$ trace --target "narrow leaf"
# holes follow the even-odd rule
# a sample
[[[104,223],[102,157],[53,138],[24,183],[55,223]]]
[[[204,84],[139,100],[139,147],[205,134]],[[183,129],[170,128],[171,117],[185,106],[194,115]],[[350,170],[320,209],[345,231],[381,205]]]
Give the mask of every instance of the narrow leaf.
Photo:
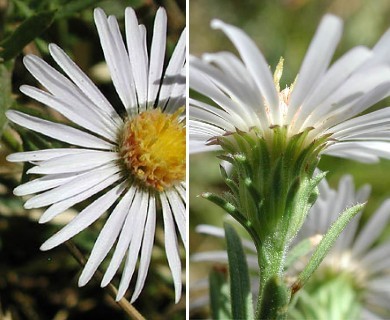
[[[296,292],[303,287],[313,273],[318,267],[329,251],[334,244],[341,233],[346,226],[349,222],[358,212],[362,210],[365,204],[358,204],[348,209],[346,209],[332,225],[319,244],[310,259],[308,263],[300,274],[296,282],[292,286],[292,293]]]
[[[227,271],[220,268],[214,268],[211,272],[209,276],[210,290],[210,302],[212,317],[212,319],[232,319],[230,304],[229,291],[229,285],[227,279]]]
[[[233,227],[226,223],[224,225],[227,244],[228,259],[229,263],[230,285],[232,315],[233,319],[253,319],[253,307],[248,268],[246,258],[240,238]]]
[[[4,40],[0,42],[0,46],[2,49],[0,52],[0,58],[5,61],[9,60],[13,58],[21,52],[23,48],[37,37],[50,26],[54,19],[56,13],[55,9],[51,11],[44,11],[32,16],[20,24],[14,32]]]

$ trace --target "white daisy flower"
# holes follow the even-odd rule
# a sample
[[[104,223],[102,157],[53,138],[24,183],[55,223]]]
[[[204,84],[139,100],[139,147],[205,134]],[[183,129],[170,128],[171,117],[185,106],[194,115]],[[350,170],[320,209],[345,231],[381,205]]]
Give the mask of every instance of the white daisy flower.
[[[190,99],[190,152],[200,152],[220,149],[214,138],[235,132],[248,132],[254,128],[263,137],[271,141],[274,127],[285,127],[287,139],[306,131],[303,147],[325,136],[323,154],[349,158],[364,162],[377,162],[379,157],[390,158],[390,107],[364,115],[356,116],[390,94],[390,30],[386,33],[372,49],[361,46],[353,48],[331,65],[329,65],[342,33],[342,21],[336,16],[326,15],[321,22],[304,59],[295,83],[280,91],[279,81],[282,73],[282,63],[277,66],[274,78],[264,57],[255,44],[242,30],[217,20],[212,21],[212,28],[222,30],[235,46],[240,55],[241,60],[232,53],[224,52],[205,54],[202,58],[190,57],[190,87],[209,99],[210,103]]]
[[[378,208],[363,226],[359,228],[361,212],[350,222],[340,236],[331,250],[313,275],[313,279],[322,278],[324,284],[332,279],[330,275],[336,278],[343,275],[347,275],[350,281],[349,286],[357,292],[358,302],[361,308],[360,313],[361,319],[378,319],[387,318],[390,313],[390,293],[388,289],[390,285],[390,260],[387,254],[390,249],[390,240],[378,244],[378,239],[382,234],[390,219],[390,198]],[[336,191],[330,187],[324,179],[319,185],[320,191],[320,196],[310,210],[308,217],[294,242],[296,244],[309,237],[317,244],[320,239],[319,235],[325,234],[331,225],[345,208],[367,200],[370,192],[370,187],[366,185],[356,191],[351,176],[343,176]],[[252,242],[243,239],[243,245],[246,249],[248,266],[253,276],[252,281],[252,292],[256,296],[259,290],[256,275],[259,269],[257,261],[257,252]],[[227,263],[227,251],[201,252],[193,255],[191,260],[199,262]],[[198,232],[217,237],[224,238],[224,230],[213,226],[203,225],[197,227]],[[191,302],[191,308],[198,308],[208,305],[208,297],[201,295]],[[203,279],[194,287],[201,288],[207,287],[207,279]],[[306,262],[307,257],[297,261],[302,268]],[[316,308],[325,310],[329,305],[321,306],[317,300]],[[297,273],[296,266],[287,273],[292,275]],[[321,287],[315,282],[316,288],[320,291]],[[331,296],[328,302],[336,297]],[[321,294],[322,300],[325,294]],[[341,295],[338,299],[342,299]]]
[[[351,286],[357,291],[361,306],[361,319],[387,319],[390,314],[390,264],[390,260],[387,254],[390,249],[390,240],[378,244],[378,239],[386,228],[390,219],[390,199],[386,199],[372,215],[366,223],[359,229],[360,216],[353,219],[341,234],[333,247],[313,276],[314,280],[322,275],[331,275],[335,277],[346,274],[351,281]],[[320,185],[320,196],[313,206],[309,215],[297,237],[296,242],[317,234],[325,234],[332,224],[338,217],[341,211],[348,207],[366,201],[369,195],[370,187],[364,186],[355,192],[352,176],[343,176],[337,190],[330,189],[325,180]]]
[[[8,156],[8,160],[14,162],[31,162],[34,166],[26,172],[43,176],[17,187],[13,192],[19,196],[36,194],[25,202],[25,209],[48,207],[40,218],[41,223],[47,222],[71,207],[99,193],[99,197],[84,209],[67,225],[40,246],[42,250],[48,250],[66,241],[99,219],[107,211],[111,212],[97,239],[90,256],[79,279],[79,285],[84,286],[88,282],[116,242],[116,247],[101,284],[105,286],[111,281],[124,259],[126,260],[117,295],[118,301],[125,294],[139,260],[138,275],[131,301],[137,299],[144,285],[151,259],[156,223],[157,208],[161,205],[165,232],[165,249],[175,288],[176,303],[180,298],[182,287],[179,248],[176,232],[177,228],[184,245],[186,241],[185,192],[186,158],[186,140],[184,112],[185,98],[185,30],[183,33],[164,72],[167,18],[165,10],[161,8],[157,11],[150,52],[147,48],[145,25],[139,25],[134,10],[128,7],[125,12],[126,46],[123,40],[115,16],[107,17],[102,9],[95,9],[94,16],[105,58],[116,90],[123,106],[115,109],[92,82],[68,56],[57,45],[49,44],[50,54],[66,75],[60,73],[36,56],[29,55],[24,58],[25,66],[47,91],[23,84],[21,91],[28,96],[59,112],[74,124],[68,125],[45,120],[16,111],[7,112],[8,119],[16,124],[70,145],[70,148],[51,149],[17,153]]]

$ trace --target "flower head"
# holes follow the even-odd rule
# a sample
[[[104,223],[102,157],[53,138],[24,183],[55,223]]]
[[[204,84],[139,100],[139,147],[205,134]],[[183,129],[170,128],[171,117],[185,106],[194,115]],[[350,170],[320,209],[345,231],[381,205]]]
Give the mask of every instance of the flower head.
[[[390,218],[390,200],[388,199],[378,208],[364,225],[360,225],[360,216],[355,217],[347,226],[329,253],[325,258],[308,283],[302,290],[295,312],[290,314],[299,318],[328,318],[330,313],[337,314],[339,318],[351,317],[351,306],[357,305],[360,318],[366,319],[387,318],[390,313],[390,297],[388,289],[389,285],[390,260],[386,255],[390,246],[390,241],[378,242]],[[370,192],[370,188],[367,184],[356,191],[351,176],[343,176],[337,190],[330,188],[325,179],[319,184],[320,196],[311,208],[307,218],[291,247],[310,237],[313,247],[317,245],[319,241],[344,209],[357,203],[366,201]],[[242,244],[247,250],[247,258],[248,266],[254,276],[252,282],[252,293],[257,294],[259,289],[256,275],[259,269],[256,250],[252,243],[243,238]],[[227,252],[219,251],[194,253],[192,260],[198,262],[212,262],[217,264],[227,262]],[[197,227],[198,232],[217,237],[224,237],[223,229],[206,225]],[[287,270],[288,276],[294,278],[301,267],[305,265],[308,256],[303,256]],[[208,301],[203,295],[192,302],[192,308],[206,305]],[[199,287],[204,287],[206,281],[201,280]],[[340,288],[336,292],[328,289]],[[336,281],[342,288],[334,285]]]
[[[366,162],[375,162],[380,157],[390,158],[390,150],[388,125],[390,118],[390,109],[387,108],[354,118],[354,117],[390,94],[390,31],[388,31],[372,49],[361,46],[353,48],[329,66],[342,32],[342,22],[337,16],[325,15],[310,45],[294,84],[286,88],[280,88],[279,82],[282,71],[282,65],[277,66],[274,78],[263,56],[251,39],[240,29],[217,20],[212,22],[212,27],[223,31],[233,43],[239,52],[241,59],[230,53],[222,52],[204,55],[201,60],[192,56],[190,63],[190,87],[213,101],[214,105],[198,101],[194,99],[190,100],[190,122],[191,152],[199,152],[220,148],[219,138],[227,134],[252,131],[272,144],[276,128],[282,127],[285,131],[283,135],[287,141],[300,134],[304,134],[302,148],[323,138],[320,153],[344,157]]]
[[[94,16],[104,54],[114,86],[123,105],[115,108],[71,59],[57,45],[49,44],[50,54],[66,75],[60,73],[36,56],[29,55],[24,58],[25,66],[47,91],[25,85],[20,88],[23,93],[57,111],[67,118],[73,125],[63,124],[45,120],[16,111],[8,111],[7,118],[16,124],[67,144],[72,147],[16,153],[9,156],[7,160],[29,162],[34,165],[27,173],[44,175],[15,188],[14,193],[20,196],[37,194],[25,202],[25,208],[39,208],[49,206],[40,218],[41,223],[47,222],[71,207],[98,194],[97,199],[87,206],[67,225],[43,244],[41,250],[48,250],[66,241],[93,223],[109,210],[110,214],[96,241],[93,249],[79,280],[79,285],[85,285],[90,279],[116,242],[116,247],[102,281],[102,286],[107,285],[115,275],[126,255],[126,261],[118,291],[117,300],[124,295],[132,278],[139,257],[139,270],[132,301],[138,297],[144,285],[151,258],[156,224],[157,207],[161,204],[165,233],[165,248],[175,287],[176,301],[181,297],[181,265],[176,234],[176,226],[185,244],[185,160],[186,138],[183,113],[185,101],[185,33],[184,31],[165,70],[164,65],[167,19],[165,10],[161,8],[156,13],[153,37],[149,54],[147,47],[145,26],[139,25],[133,9],[127,8],[125,13],[126,45],[123,41],[117,21],[114,16],[107,17],[101,9],[95,9]]]
[[[386,199],[363,226],[359,228],[360,216],[353,219],[341,234],[331,251],[314,274],[307,289],[310,295],[316,295],[316,289],[321,290],[321,286],[325,287],[326,283],[344,276],[343,283],[353,289],[360,304],[361,310],[361,318],[366,319],[379,318],[387,318],[390,314],[390,295],[388,289],[390,282],[389,276],[390,268],[390,260],[384,255],[388,250],[390,242],[388,241],[378,243],[378,239],[382,234],[390,219],[390,199]],[[296,240],[299,241],[317,234],[324,234],[338,217],[340,211],[357,203],[366,201],[370,192],[370,187],[366,185],[356,191],[351,176],[343,176],[337,190],[331,189],[324,180],[320,185],[321,191],[320,196],[314,205]],[[332,297],[328,297],[328,303]]]

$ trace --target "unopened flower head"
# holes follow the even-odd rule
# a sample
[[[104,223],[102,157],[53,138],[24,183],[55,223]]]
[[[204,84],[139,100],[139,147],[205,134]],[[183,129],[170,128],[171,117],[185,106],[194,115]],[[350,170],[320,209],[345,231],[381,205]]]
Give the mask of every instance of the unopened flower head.
[[[390,149],[388,124],[390,120],[390,109],[386,108],[353,118],[390,94],[390,30],[386,33],[372,49],[362,46],[354,47],[331,65],[329,65],[342,33],[342,21],[336,16],[326,15],[321,22],[308,50],[294,84],[283,89],[279,84],[283,68],[283,62],[279,63],[273,76],[263,56],[254,43],[242,30],[217,20],[212,21],[212,27],[223,31],[235,46],[240,55],[241,59],[228,52],[205,54],[201,59],[191,56],[190,67],[190,87],[213,101],[214,105],[198,101],[194,99],[190,100],[190,122],[191,152],[201,152],[220,148],[219,143],[220,137],[239,132],[252,133],[266,139],[271,147],[275,143],[275,134],[280,136],[280,128],[284,128],[282,136],[288,141],[301,134],[301,149],[322,139],[319,153],[349,158],[365,162],[375,162],[381,157],[390,158]]]
[[[115,275],[126,255],[126,261],[118,291],[117,300],[124,295],[132,278],[139,257],[138,276],[132,300],[138,297],[144,285],[152,254],[156,222],[157,207],[161,204],[165,233],[165,250],[174,281],[176,301],[181,297],[181,265],[176,232],[177,228],[184,243],[186,238],[185,231],[185,192],[186,136],[184,112],[185,98],[185,30],[181,36],[165,70],[164,63],[166,44],[167,15],[162,7],[157,11],[150,51],[147,48],[145,27],[138,23],[134,10],[127,7],[125,14],[126,46],[123,40],[115,16],[107,17],[101,9],[95,9],[94,16],[102,47],[114,86],[123,105],[113,107],[92,82],[68,56],[57,45],[49,44],[50,54],[66,75],[61,74],[37,56],[29,55],[24,58],[25,66],[47,91],[25,85],[20,88],[23,93],[57,111],[68,119],[74,126],[48,121],[17,111],[8,111],[7,118],[16,124],[67,144],[70,148],[59,148],[17,153],[9,156],[7,160],[29,162],[34,165],[27,173],[44,175],[16,188],[13,193],[20,196],[37,194],[25,202],[25,209],[49,206],[40,218],[41,223],[47,222],[71,207],[97,194],[101,195],[84,209],[67,225],[43,244],[41,250],[48,250],[66,241],[93,223],[109,209],[113,208],[97,239],[93,249],[79,280],[79,285],[85,285],[90,279],[116,242],[116,247],[102,281],[102,286],[107,285]]]

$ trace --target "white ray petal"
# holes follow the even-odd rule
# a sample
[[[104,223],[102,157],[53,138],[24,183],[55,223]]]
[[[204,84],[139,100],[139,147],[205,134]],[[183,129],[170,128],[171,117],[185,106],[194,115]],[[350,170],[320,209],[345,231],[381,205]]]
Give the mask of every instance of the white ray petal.
[[[149,194],[147,192],[143,192],[141,203],[138,214],[135,218],[134,225],[134,229],[132,237],[128,251],[125,265],[119,286],[118,291],[116,298],[116,301],[119,301],[124,295],[129,285],[135,270],[136,263],[137,263],[140,250],[145,229],[145,225],[148,211],[149,198]]]
[[[13,190],[13,193],[18,196],[22,196],[40,192],[59,186],[71,180],[77,176],[76,174],[60,174],[58,175],[51,175],[38,178],[20,185]]]
[[[221,30],[226,34],[236,47],[250,74],[256,83],[261,92],[266,104],[268,104],[271,115],[271,124],[280,124],[280,118],[281,114],[278,107],[279,103],[279,99],[275,87],[272,75],[265,59],[253,41],[241,30],[233,26],[224,23],[218,20],[213,20],[211,23],[212,28]]]
[[[227,78],[234,79],[236,83],[238,83],[243,96],[247,97],[248,101],[250,101],[256,105],[262,100],[261,92],[257,88],[257,86],[252,77],[248,77],[248,71],[247,69],[240,59],[233,54],[229,52],[218,52],[216,53],[208,54],[204,54],[202,57],[204,60],[217,66],[222,70]]]
[[[53,58],[56,62],[64,71],[67,75],[88,98],[92,101],[94,106],[108,115],[113,122],[114,123],[119,126],[121,123],[121,119],[115,110],[106,98],[89,78],[69,57],[62,49],[55,44],[49,44],[49,51]]]
[[[148,89],[147,108],[152,108],[157,97],[161,82],[162,78],[162,73],[164,61],[166,45],[166,32],[167,18],[165,10],[161,6],[158,10],[156,14],[153,32],[153,36],[150,53],[150,61],[148,83]]]
[[[181,295],[182,284],[181,279],[181,265],[176,234],[175,227],[170,207],[166,203],[162,202],[162,206],[164,226],[165,244],[165,249],[169,266],[171,270],[172,275],[175,289],[175,300],[176,304],[180,299]]]
[[[225,238],[225,232],[223,228],[221,228],[209,225],[198,225],[195,230],[196,232],[205,234],[220,238]],[[257,252],[255,246],[253,242],[245,239],[241,239],[242,241],[242,245],[253,252]]]
[[[63,148],[62,148],[56,148],[52,149],[44,149],[36,151],[19,152],[8,155],[6,159],[10,162],[24,162],[39,161],[43,161],[67,155],[83,153],[88,149]]]
[[[102,280],[101,285],[103,287],[107,285],[111,281],[119,267],[128,249],[133,236],[134,228],[135,221],[139,213],[139,209],[142,203],[143,192],[136,190],[134,199],[131,205],[127,215],[126,220],[121,231],[113,256],[107,269]]]
[[[79,105],[74,105],[60,99],[44,91],[34,87],[24,85],[20,87],[20,91],[26,95],[48,106],[57,111],[76,124],[92,132],[96,133],[109,140],[115,143],[117,133],[112,129],[112,125],[108,127],[105,122],[102,121],[101,117],[87,109],[80,111]]]
[[[67,183],[56,188],[46,192],[38,195],[28,200],[24,205],[26,209],[37,208],[46,206],[71,197],[91,188],[97,184],[112,176],[120,170],[117,166],[109,165],[105,165],[105,166],[95,169],[83,174],[81,174]]]
[[[364,47],[355,47],[344,55],[334,63],[315,87],[311,93],[304,101],[302,105],[302,108],[299,112],[299,116],[297,120],[296,126],[298,129],[307,117],[321,102],[341,85],[345,82],[348,77],[363,63],[372,57],[372,52],[368,49]]]
[[[137,280],[135,287],[134,292],[131,299],[132,304],[138,297],[144,285],[148,271],[150,263],[152,252],[155,233],[156,215],[155,197],[151,193],[150,197],[146,223],[145,228],[144,235],[140,257],[140,261]]]
[[[354,256],[358,256],[365,252],[377,239],[387,225],[390,218],[390,200],[386,200],[374,214],[364,226],[363,229],[359,232],[358,236],[355,241],[352,249]]]
[[[191,88],[206,96],[211,99],[220,107],[225,111],[231,115],[234,120],[233,125],[238,128],[246,132],[252,125],[256,125],[257,123],[253,121],[253,111],[248,107],[239,105],[234,101],[227,96],[208,78],[206,74],[201,73],[194,69],[191,73],[191,78],[189,79]]]
[[[181,107],[185,106],[186,104],[187,85],[186,76],[186,69],[187,67],[185,63],[183,67],[183,68],[178,77],[178,81],[175,82],[172,89],[171,94],[167,103],[165,106],[164,111],[169,113],[173,113]]]
[[[125,108],[130,109],[136,105],[136,96],[132,76],[130,63],[127,58],[127,53],[115,18],[111,16],[107,19],[106,15],[102,9],[98,8],[94,10],[94,17],[105,59],[109,68],[112,80],[118,94]]]
[[[120,118],[112,112],[105,112],[103,111],[97,112],[97,106],[82,92],[80,88],[75,85],[66,77],[37,56],[32,55],[28,55],[24,57],[23,61],[26,67],[35,78],[51,93],[58,98],[75,105],[79,106],[80,110],[84,110],[88,109],[92,112],[95,112],[97,116],[100,116],[102,120],[107,123],[109,127],[118,127],[121,122]]]
[[[121,179],[121,175],[117,173],[110,176],[109,177],[86,190],[79,193],[63,200],[57,202],[51,205],[42,215],[39,220],[39,223],[45,223],[49,221],[74,205],[89,198],[99,192],[103,190]]]
[[[125,188],[125,182],[115,187],[88,206],[82,211],[69,223],[57,233],[47,240],[41,245],[40,249],[44,251],[51,249],[66,241],[83,230],[97,220],[106,210],[110,208],[115,201],[120,197]]]
[[[186,29],[184,29],[177,43],[164,74],[162,83],[159,95],[159,103],[161,107],[165,106],[170,97],[175,83],[185,83],[186,79],[181,75],[181,71],[184,65],[186,56]]]
[[[346,81],[336,90],[331,94],[319,105],[313,111],[310,118],[306,122],[311,124],[316,127],[322,122],[327,119],[338,113],[343,112],[352,117],[351,111],[359,107],[358,101],[365,98],[365,95],[379,86],[390,83],[390,67],[378,66],[379,67],[372,68],[363,73],[355,74]]]
[[[333,55],[342,33],[342,22],[340,18],[332,15],[325,15],[315,33],[300,69],[297,82],[291,95],[288,111],[287,119],[287,123],[292,119],[295,113],[307,96],[315,87],[327,68]]]
[[[92,169],[111,162],[116,161],[119,157],[116,152],[107,152],[94,150],[86,151],[79,154],[70,155],[66,155],[61,157],[48,160],[41,162],[36,166],[32,168],[27,171],[28,174],[58,174],[65,173],[78,172]]]
[[[96,241],[86,264],[78,281],[79,286],[84,286],[91,278],[103,260],[107,255],[117,238],[120,232],[133,200],[136,189],[135,187],[131,187],[112,212],[101,231]]]
[[[138,100],[138,105],[141,111],[145,110],[147,97],[147,61],[145,60],[144,49],[145,43],[142,42],[143,38],[138,26],[138,23],[136,15],[133,9],[128,7],[125,12],[125,17],[126,39],[129,57],[136,89]]]
[[[241,105],[245,105],[251,108],[254,112],[254,116],[259,118],[263,126],[267,123],[266,111],[264,105],[261,109],[261,103],[258,102],[262,99],[250,99],[251,95],[247,94],[248,89],[245,84],[241,85],[237,82],[235,78],[231,78],[226,76],[221,70],[194,57],[190,60],[191,68],[195,68],[204,74],[210,79],[224,92],[229,95],[230,99],[237,101]]]
[[[111,150],[114,146],[110,143],[103,140],[97,137],[69,126],[58,123],[55,123],[25,114],[18,111],[11,110],[6,112],[7,118],[13,122],[28,129],[38,132],[55,139],[71,144],[88,148]]]
[[[176,191],[166,191],[165,194],[160,194],[161,202],[165,202],[165,206],[170,206],[178,229],[183,243],[185,247],[187,246],[186,231],[186,220],[185,213],[186,211],[185,206],[182,200]]]

